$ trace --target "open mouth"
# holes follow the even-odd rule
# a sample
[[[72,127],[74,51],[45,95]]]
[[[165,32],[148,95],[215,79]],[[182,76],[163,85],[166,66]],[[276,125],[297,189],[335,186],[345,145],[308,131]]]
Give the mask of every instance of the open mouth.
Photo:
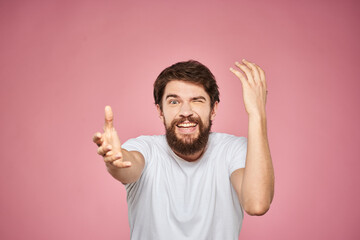
[[[184,134],[191,134],[195,133],[197,129],[198,123],[194,122],[187,121],[183,122],[182,122],[176,125],[179,133]]]
[[[199,124],[192,122],[183,122],[176,125],[176,126],[180,128],[192,128],[197,126]]]

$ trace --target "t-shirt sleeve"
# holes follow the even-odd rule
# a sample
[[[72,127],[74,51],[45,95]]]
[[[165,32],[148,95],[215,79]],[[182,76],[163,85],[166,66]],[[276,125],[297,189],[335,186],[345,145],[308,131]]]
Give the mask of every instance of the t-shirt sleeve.
[[[245,168],[246,157],[247,153],[247,138],[243,137],[235,137],[231,144],[230,151],[229,171],[229,175],[230,175],[236,170],[241,168]]]
[[[151,153],[151,148],[149,138],[148,136],[141,136],[139,137],[127,140],[123,145],[122,143],[122,148],[126,149],[128,151],[136,151],[140,152],[143,156],[145,160],[145,168],[148,163],[148,162],[151,158],[149,157]]]

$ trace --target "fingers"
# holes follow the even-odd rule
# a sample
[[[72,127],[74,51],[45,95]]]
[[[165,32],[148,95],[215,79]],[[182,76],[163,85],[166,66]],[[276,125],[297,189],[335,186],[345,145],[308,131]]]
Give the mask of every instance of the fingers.
[[[99,132],[97,132],[93,137],[93,141],[96,145],[97,143],[97,146],[101,146],[103,142],[102,134]]]
[[[117,152],[119,153],[114,154],[114,152],[110,151],[106,153],[104,157],[104,161],[107,162],[112,162],[116,160],[122,159],[122,157],[121,153]]]
[[[260,75],[257,68],[255,64],[248,61],[244,59],[241,61],[251,70],[250,72],[252,76],[254,81],[258,83],[260,82]]]
[[[121,144],[119,140],[116,132],[113,126],[113,114],[112,110],[110,106],[105,106],[105,120],[104,129],[105,133],[103,135],[98,132],[93,136],[93,140],[98,146],[97,153],[102,156],[103,156],[104,162],[109,163],[117,167],[122,168],[130,167],[132,162],[123,162],[122,159],[121,148]]]
[[[108,153],[111,149],[112,151],[112,146],[110,145],[106,145],[108,146],[100,146],[97,151],[98,154],[102,156],[103,156]]]
[[[104,160],[105,162],[110,163],[115,166],[119,168],[124,168],[129,167],[131,166],[131,162],[125,161],[127,162],[123,162],[122,154],[119,152],[115,154],[114,155],[112,151],[110,151],[105,155]]]
[[[256,64],[256,68],[257,67],[260,74],[260,78],[265,87],[265,89],[267,89],[266,78],[265,79],[265,74],[264,70],[263,70],[258,66]]]
[[[245,73],[247,80],[248,83],[252,84],[254,83],[254,79],[250,68],[246,65],[245,64],[241,64],[238,62],[237,62],[234,64],[238,67]]]
[[[117,161],[112,162],[113,165],[120,168],[126,168],[131,166],[131,162],[123,162],[119,160],[115,160]]]
[[[236,70],[232,68],[230,68],[231,73],[232,72],[241,80],[242,84],[246,83],[246,81],[247,81],[245,77],[241,72]]]
[[[266,86],[265,78],[265,74],[263,70],[258,66],[254,63],[252,63],[244,59],[243,58],[242,63],[236,62],[235,61],[235,65],[239,68],[245,73],[246,77],[241,72],[236,70],[232,68],[230,68],[230,72],[231,71],[244,83],[245,81],[251,84],[263,84]]]
[[[105,121],[104,130],[109,130],[113,129],[113,114],[112,110],[110,106],[106,106],[105,109]]]

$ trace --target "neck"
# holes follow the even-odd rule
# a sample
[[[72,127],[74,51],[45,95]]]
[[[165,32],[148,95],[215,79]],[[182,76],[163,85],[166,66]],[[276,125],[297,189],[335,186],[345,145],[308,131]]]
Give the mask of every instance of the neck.
[[[192,162],[196,161],[203,155],[205,148],[203,148],[203,149],[193,154],[189,155],[184,155],[173,150],[174,153],[178,156],[185,160],[185,161]]]

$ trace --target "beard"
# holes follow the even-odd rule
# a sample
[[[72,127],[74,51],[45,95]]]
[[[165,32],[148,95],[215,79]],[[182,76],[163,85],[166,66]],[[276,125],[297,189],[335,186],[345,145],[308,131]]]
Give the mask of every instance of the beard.
[[[203,150],[206,146],[210,133],[212,122],[209,116],[209,125],[206,127],[199,117],[184,117],[180,119],[174,119],[168,128],[165,124],[166,132],[166,137],[168,144],[172,150],[176,152],[185,156],[191,155]],[[184,134],[182,139],[177,137],[175,130],[177,125],[187,120],[198,124],[199,130],[199,135],[195,138],[190,135]]]

